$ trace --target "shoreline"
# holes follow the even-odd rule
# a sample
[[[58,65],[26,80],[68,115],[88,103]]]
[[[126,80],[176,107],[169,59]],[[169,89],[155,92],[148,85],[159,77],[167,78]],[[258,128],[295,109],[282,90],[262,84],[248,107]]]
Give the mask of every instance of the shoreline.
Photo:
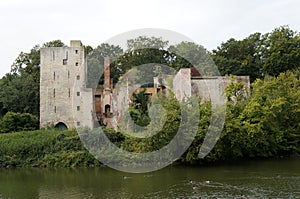
[[[69,130],[67,131],[45,130],[36,130],[38,131],[23,132],[19,132],[7,134],[0,134],[0,169],[23,168],[84,168],[107,167],[94,158],[84,147],[76,131]],[[238,158],[230,160],[221,160],[210,162],[205,161],[185,162],[180,158],[169,166],[190,166],[192,167],[197,166],[199,167],[214,166],[230,164],[238,165],[246,161],[259,161],[277,159],[289,159],[291,158],[300,159],[300,154],[289,154],[285,156],[259,157],[254,157]]]

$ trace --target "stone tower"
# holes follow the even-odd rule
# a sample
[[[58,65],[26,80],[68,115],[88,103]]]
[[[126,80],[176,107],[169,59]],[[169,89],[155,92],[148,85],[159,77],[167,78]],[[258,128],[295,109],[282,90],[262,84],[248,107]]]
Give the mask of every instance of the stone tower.
[[[40,127],[44,127],[53,125],[59,128],[68,128],[72,129],[77,127],[81,127],[85,126],[93,128],[93,114],[94,102],[92,89],[86,87],[87,75],[87,67],[85,49],[81,42],[77,40],[72,40],[70,43],[70,47],[58,47],[42,48],[41,51],[40,80]]]

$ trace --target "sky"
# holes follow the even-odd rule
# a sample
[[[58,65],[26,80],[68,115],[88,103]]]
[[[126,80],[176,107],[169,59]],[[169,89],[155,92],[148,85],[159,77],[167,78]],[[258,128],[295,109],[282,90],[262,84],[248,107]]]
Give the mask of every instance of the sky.
[[[31,48],[37,44],[41,45],[46,42],[58,39],[62,40],[65,44],[69,44],[69,40],[81,40],[84,45],[91,45],[93,48],[119,34],[137,29],[148,28],[161,28],[177,32],[184,35],[209,50],[216,49],[221,43],[226,41],[231,38],[242,39],[256,32],[267,33],[280,26],[287,25],[293,30],[300,31],[300,17],[299,13],[300,5],[300,0],[205,0],[151,0],[146,1],[138,0],[95,0],[97,1],[87,0],[0,0],[0,78],[10,71],[10,67],[20,52],[29,52]]]

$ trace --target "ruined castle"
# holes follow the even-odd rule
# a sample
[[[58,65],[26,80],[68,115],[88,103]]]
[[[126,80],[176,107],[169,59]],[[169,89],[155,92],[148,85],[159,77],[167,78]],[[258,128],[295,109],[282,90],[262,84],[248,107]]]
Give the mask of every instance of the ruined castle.
[[[110,62],[109,58],[105,58],[104,63],[104,83],[101,87],[95,88],[89,88],[87,84],[87,61],[85,49],[81,42],[77,40],[72,40],[69,47],[50,47],[41,49],[40,82],[40,127],[54,126],[63,129],[71,129],[81,127],[95,128],[95,124],[101,124],[111,128],[116,128],[121,121],[124,114],[124,107],[129,107],[130,93],[136,92],[140,89],[130,86],[130,82],[115,93],[110,76]],[[198,73],[193,72],[193,68],[182,68],[172,78],[172,82],[170,86],[172,89],[176,98],[180,101],[187,97],[195,96],[199,96],[204,100],[208,100],[214,98],[215,103],[223,103],[225,99],[224,96],[224,91],[226,87],[230,82],[229,76],[202,76]],[[165,88],[162,84],[166,79],[162,80],[154,76],[154,84],[150,87],[146,88],[145,93],[151,95],[155,95],[159,92],[165,92]],[[250,85],[249,76],[238,76],[237,81],[245,83],[245,88],[249,88]]]

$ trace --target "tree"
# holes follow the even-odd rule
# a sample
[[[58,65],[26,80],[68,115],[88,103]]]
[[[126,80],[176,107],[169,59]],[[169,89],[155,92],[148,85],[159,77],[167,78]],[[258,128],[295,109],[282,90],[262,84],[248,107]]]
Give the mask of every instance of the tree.
[[[139,80],[142,82],[149,82],[149,83],[153,82],[153,78],[155,74],[152,68],[157,65],[164,65],[169,66],[169,54],[166,49],[168,42],[163,40],[160,38],[153,37],[149,38],[149,37],[140,36],[140,37],[133,39],[128,40],[127,43],[128,49],[123,55],[118,57],[115,61],[115,65],[118,70],[114,72],[117,79],[131,69],[139,66],[147,64],[149,67],[143,67],[143,70],[139,70],[138,76],[142,79]],[[162,73],[168,73],[164,69],[167,69],[164,67]]]
[[[262,50],[262,46],[261,33],[255,33],[242,40],[237,40],[232,38],[227,41],[215,50],[212,51],[212,57],[214,61],[218,67],[221,75],[230,75],[228,74],[237,75],[249,75],[252,83],[256,78],[262,78],[262,67],[263,69],[261,58]]]
[[[287,26],[282,26],[277,28],[270,33],[265,34],[263,37],[263,52],[262,56],[263,62],[263,68],[265,73],[272,76],[278,76],[282,72],[298,68],[300,65],[300,34],[297,32],[292,30]]]
[[[162,50],[166,49],[166,46],[167,48],[169,42],[168,41],[164,41],[162,38],[152,37],[140,36],[134,39],[131,39],[127,40],[127,51],[132,51],[145,48],[155,49]]]
[[[202,71],[198,71],[203,75],[208,74],[212,74],[216,75],[218,73],[213,61],[210,57],[209,52],[202,46],[192,42],[182,41],[184,42],[178,43],[180,44],[169,46],[168,50],[171,54],[171,61],[170,65],[177,70],[181,68],[185,68],[196,67]]]
[[[0,120],[0,133],[5,133],[21,131],[26,131],[35,130],[39,128],[39,121],[37,117],[33,115],[26,113],[20,114],[22,113],[7,112],[4,117]]]
[[[266,75],[277,76],[282,72],[299,67],[300,59],[300,34],[297,32],[292,30],[287,26],[282,26],[275,29],[270,33],[263,34],[259,33],[255,33],[242,40],[230,39],[220,45],[217,49],[212,51],[212,55],[213,59],[219,68],[221,75],[231,74],[236,75],[249,75],[252,83],[258,78],[262,78]]]
[[[252,85],[253,89],[251,98],[239,116],[242,124],[246,129],[249,139],[247,152],[248,150],[249,156],[257,156],[266,157],[270,156],[290,154],[294,152],[299,152],[300,140],[300,89],[299,91],[300,80],[298,76],[290,71],[281,74],[275,78],[265,79],[264,81],[260,80],[255,81]]]
[[[39,78],[31,74],[23,72],[19,75],[14,75],[13,79],[7,81],[7,78],[3,78],[2,81],[5,86],[1,88],[0,95],[0,100],[2,103],[4,111],[10,111],[24,113],[30,113],[36,116],[39,116]]]

